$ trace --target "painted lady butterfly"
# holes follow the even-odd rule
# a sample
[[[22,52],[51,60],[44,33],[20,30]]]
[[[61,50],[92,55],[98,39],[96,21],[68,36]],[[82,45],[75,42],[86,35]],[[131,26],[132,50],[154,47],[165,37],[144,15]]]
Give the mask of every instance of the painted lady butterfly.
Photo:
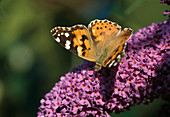
[[[87,60],[89,61],[96,62],[95,68],[95,72],[101,69],[101,67],[108,67],[115,66],[122,60],[125,55],[125,50],[126,44],[125,42],[129,39],[132,34],[132,29],[128,28],[123,28],[125,29],[121,31],[121,26],[114,22],[112,22],[108,20],[94,20],[88,25],[88,29],[86,26],[82,25],[77,25],[70,27],[56,27],[51,30],[51,32],[55,40],[67,49],[76,54],[82,58]]]

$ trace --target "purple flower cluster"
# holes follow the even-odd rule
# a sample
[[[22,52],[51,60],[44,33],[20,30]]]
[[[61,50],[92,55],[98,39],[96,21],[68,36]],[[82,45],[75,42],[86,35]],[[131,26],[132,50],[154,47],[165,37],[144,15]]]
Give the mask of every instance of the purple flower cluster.
[[[165,4],[170,5],[170,0],[161,0],[160,3],[164,3]],[[169,11],[167,10],[163,12],[163,14],[164,16],[169,15],[170,15],[170,9]]]
[[[170,5],[170,0],[161,0],[160,3],[164,3],[165,4]]]
[[[135,104],[141,104],[139,103],[147,104],[153,101],[154,97],[155,98],[161,97],[169,102],[170,93],[170,52],[170,20],[161,23],[155,24],[154,23],[146,28],[141,29],[134,34],[127,42],[126,54],[124,58],[116,68],[102,68],[102,70],[95,72],[88,69],[93,67],[94,63],[86,61],[80,66],[73,69],[73,71],[68,73],[64,76],[60,78],[62,80],[55,84],[55,85],[51,91],[45,95],[45,99],[41,99],[41,105],[39,108],[38,117],[54,117],[58,116],[65,117],[69,116],[70,117],[92,116],[99,117],[107,117],[111,116],[107,113],[113,113],[111,112],[119,113],[128,109]]]

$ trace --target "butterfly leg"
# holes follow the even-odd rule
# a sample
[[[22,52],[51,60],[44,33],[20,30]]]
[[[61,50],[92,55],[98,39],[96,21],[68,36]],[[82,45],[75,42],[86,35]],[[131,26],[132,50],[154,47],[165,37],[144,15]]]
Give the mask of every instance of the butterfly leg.
[[[102,65],[98,63],[96,63],[95,67],[95,71],[97,71],[101,70]]]

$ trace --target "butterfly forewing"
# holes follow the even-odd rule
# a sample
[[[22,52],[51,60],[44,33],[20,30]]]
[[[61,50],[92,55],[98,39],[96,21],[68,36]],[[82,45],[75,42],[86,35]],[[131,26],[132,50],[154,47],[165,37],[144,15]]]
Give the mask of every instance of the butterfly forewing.
[[[63,46],[68,50],[69,50],[75,54],[76,54],[81,57],[90,61],[94,61],[95,63],[96,59],[94,53],[95,53],[93,49],[95,49],[92,46],[93,43],[89,35],[89,33],[86,27],[87,26],[81,25],[76,25],[72,27],[56,27],[51,30],[51,32],[55,40]]]
[[[92,39],[94,42],[99,53],[101,53],[103,50],[104,52],[104,50],[108,44],[110,40],[113,40],[113,38],[111,39],[110,37],[113,35],[115,35],[115,39],[117,34],[118,35],[120,27],[121,28],[117,23],[106,20],[95,20],[91,22],[88,27],[89,28],[89,32],[92,38]]]

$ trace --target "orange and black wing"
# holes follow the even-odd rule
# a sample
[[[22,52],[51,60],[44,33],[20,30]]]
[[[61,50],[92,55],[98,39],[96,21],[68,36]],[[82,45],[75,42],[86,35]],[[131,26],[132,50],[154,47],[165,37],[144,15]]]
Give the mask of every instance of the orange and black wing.
[[[56,27],[51,30],[51,32],[55,40],[63,46],[68,50],[81,57],[87,60],[95,62],[96,60],[94,52],[94,46],[93,48],[91,37],[90,38],[89,33],[86,27],[87,26],[81,25],[74,25],[76,26],[68,27]]]

